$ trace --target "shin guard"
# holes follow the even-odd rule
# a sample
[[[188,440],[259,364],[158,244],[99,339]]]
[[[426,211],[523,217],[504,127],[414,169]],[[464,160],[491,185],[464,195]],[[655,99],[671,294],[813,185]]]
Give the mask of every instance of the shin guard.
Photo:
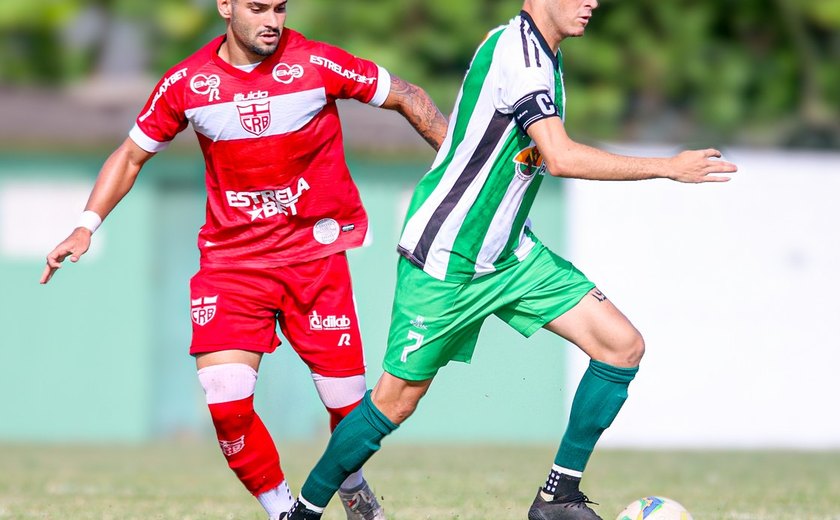
[[[584,471],[593,450],[603,431],[610,426],[626,400],[628,387],[638,371],[638,367],[626,368],[612,366],[592,359],[581,380],[572,403],[568,425],[555,459],[555,465],[578,472]]]
[[[314,505],[324,508],[345,479],[360,468],[380,447],[381,440],[399,426],[390,421],[372,402],[369,390],[361,402],[336,428],[322,457],[310,473],[302,488],[301,496]]]
[[[254,410],[253,402],[254,398],[253,391],[257,373],[247,365],[237,364],[226,364],[209,367],[199,371],[199,378],[206,392],[210,413],[221,449],[231,468],[246,488],[255,496],[277,487],[285,479],[279,463],[279,455],[268,431]]]

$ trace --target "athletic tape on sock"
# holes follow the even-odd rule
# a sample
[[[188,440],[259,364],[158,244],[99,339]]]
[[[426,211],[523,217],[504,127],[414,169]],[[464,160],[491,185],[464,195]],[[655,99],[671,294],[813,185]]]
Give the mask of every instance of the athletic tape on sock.
[[[205,392],[207,404],[214,404],[240,400],[253,395],[258,375],[256,371],[247,364],[235,363],[227,363],[206,367],[198,370],[198,378]]]
[[[364,375],[359,375],[347,377],[329,377],[320,375],[316,373],[311,373],[315,386],[320,398],[326,407],[335,409],[344,407],[359,402],[363,397],[367,389]]]

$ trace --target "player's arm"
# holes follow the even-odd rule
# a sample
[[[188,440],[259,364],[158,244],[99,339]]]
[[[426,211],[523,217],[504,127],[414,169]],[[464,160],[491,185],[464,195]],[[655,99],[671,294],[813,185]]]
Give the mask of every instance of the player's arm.
[[[735,164],[715,159],[721,158],[721,153],[714,149],[684,151],[672,157],[651,158],[633,157],[614,154],[573,141],[566,133],[562,120],[558,117],[545,117],[531,124],[527,129],[527,133],[535,142],[551,176],[596,180],[637,180],[659,178],[666,178],[686,183],[721,182],[730,180],[729,176],[719,175],[738,171]]]
[[[84,210],[95,214],[103,221],[124,196],[130,191],[142,167],[154,154],[142,149],[128,137],[108,158],[101,169]],[[47,283],[64,260],[69,256],[72,262],[76,262],[90,247],[92,229],[80,225],[63,241],[56,246],[46,257],[46,266],[40,280],[41,285]]]
[[[420,135],[437,151],[443,143],[446,133],[448,124],[446,119],[435,104],[423,89],[391,74],[390,92],[381,107],[394,110],[402,114]]]

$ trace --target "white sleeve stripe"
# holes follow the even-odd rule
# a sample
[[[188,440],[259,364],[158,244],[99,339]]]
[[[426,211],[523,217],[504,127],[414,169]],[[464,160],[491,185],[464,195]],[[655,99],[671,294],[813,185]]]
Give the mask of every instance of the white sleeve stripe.
[[[391,77],[388,71],[382,67],[378,65],[378,76],[376,92],[368,104],[379,107],[385,102],[390,91],[391,85]]]
[[[152,153],[156,153],[165,149],[169,146],[170,142],[159,142],[147,136],[139,127],[136,123],[129,133],[129,137],[141,148],[146,151]]]

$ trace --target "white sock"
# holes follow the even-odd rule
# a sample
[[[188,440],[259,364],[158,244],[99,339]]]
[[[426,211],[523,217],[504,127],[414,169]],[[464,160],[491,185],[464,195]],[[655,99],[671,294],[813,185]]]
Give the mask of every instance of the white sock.
[[[347,377],[328,377],[315,373],[311,373],[318,394],[324,405],[328,408],[341,408],[352,404],[361,400],[367,391],[365,379],[364,375],[360,375]]]
[[[223,363],[225,364],[212,365],[198,370],[198,377],[205,394],[207,404],[214,404],[244,399],[254,394],[258,373],[247,364],[237,363]]]
[[[362,399],[367,389],[364,375],[345,377],[327,377],[313,372],[311,375],[315,384],[319,397],[327,408],[342,408]],[[340,490],[355,490],[361,487],[364,482],[362,470],[358,471],[348,476],[340,486]]]
[[[275,488],[266,492],[262,493],[256,497],[268,514],[270,520],[275,520],[283,513],[288,512],[294,502],[287,482],[284,480]]]
[[[342,483],[339,489],[343,491],[353,490],[355,491],[361,487],[365,481],[364,482],[363,472],[360,468],[359,470],[353,473],[346,478]]]

